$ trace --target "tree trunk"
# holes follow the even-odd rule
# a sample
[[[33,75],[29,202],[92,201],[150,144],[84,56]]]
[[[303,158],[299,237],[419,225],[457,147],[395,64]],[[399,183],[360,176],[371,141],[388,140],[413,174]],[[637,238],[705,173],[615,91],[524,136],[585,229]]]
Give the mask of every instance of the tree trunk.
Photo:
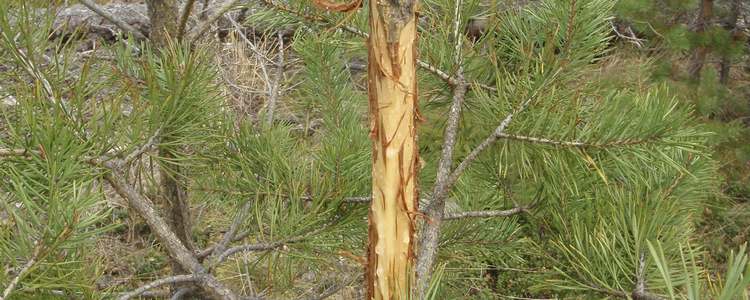
[[[148,0],[147,3],[148,16],[150,21],[149,37],[153,49],[168,47],[171,40],[177,37],[178,23],[178,13],[179,11],[176,0]]]
[[[738,0],[732,0],[730,10],[730,15],[727,22],[725,23],[724,27],[733,37],[737,32],[736,24],[738,19],[739,13],[739,9]],[[728,53],[724,52],[722,56],[720,75],[720,83],[725,84],[728,82],[731,60]]]
[[[420,166],[416,136],[417,110],[417,78],[415,69],[417,34],[416,28],[418,0],[384,0],[370,2],[370,35],[368,41],[368,70],[369,82],[370,130],[373,143],[373,190],[369,218],[369,244],[367,252],[368,265],[366,270],[367,286],[367,299],[399,299],[411,293],[413,279],[414,243],[416,236],[416,219],[418,208],[419,187],[417,181]]]
[[[171,229],[187,249],[193,252],[192,229],[190,224],[189,205],[186,201],[187,193],[184,186],[180,181],[182,171],[179,165],[166,163],[162,166],[161,175],[161,187],[163,192],[166,221]],[[150,24],[149,37],[154,54],[161,55],[158,49],[168,48],[172,42],[178,35],[178,17],[179,9],[176,0],[148,0],[147,7]],[[188,274],[175,259],[171,260],[172,275]],[[159,152],[161,156],[168,159],[174,158],[173,149],[162,147]],[[170,289],[174,293],[183,288],[190,288],[192,284],[173,284]]]
[[[189,206],[187,202],[187,193],[185,187],[180,181],[182,174],[182,170],[178,165],[166,163],[160,172],[161,180],[161,186],[163,193],[164,200],[165,218],[171,230],[189,251],[194,252],[194,247],[192,241],[192,228],[190,223]],[[170,264],[173,275],[178,275],[189,274],[176,259],[172,259]],[[174,293],[183,288],[190,288],[192,284],[179,283],[172,285],[171,291]],[[174,158],[171,150],[167,148],[160,148],[160,155],[165,158]]]
[[[705,31],[711,20],[713,4],[713,0],[701,0],[701,10],[700,15],[698,21],[697,33],[701,35],[705,34]],[[703,46],[699,46],[697,52],[696,59],[692,66],[690,77],[696,81],[700,79],[702,69],[705,63],[707,51],[707,48]]]

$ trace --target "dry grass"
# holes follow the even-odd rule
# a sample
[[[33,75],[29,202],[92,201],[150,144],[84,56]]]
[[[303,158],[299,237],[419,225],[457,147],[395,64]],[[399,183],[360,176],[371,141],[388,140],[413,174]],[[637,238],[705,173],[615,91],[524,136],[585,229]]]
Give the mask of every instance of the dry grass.
[[[227,106],[241,117],[254,116],[268,103],[269,95],[267,85],[261,64],[263,63],[262,59],[253,53],[245,42],[237,33],[228,34],[226,42],[221,45],[221,49],[214,58],[219,69],[223,92],[227,102]],[[267,41],[261,41],[255,45],[259,52],[269,55],[272,51],[273,45]],[[270,66],[266,66],[266,72],[268,73]]]

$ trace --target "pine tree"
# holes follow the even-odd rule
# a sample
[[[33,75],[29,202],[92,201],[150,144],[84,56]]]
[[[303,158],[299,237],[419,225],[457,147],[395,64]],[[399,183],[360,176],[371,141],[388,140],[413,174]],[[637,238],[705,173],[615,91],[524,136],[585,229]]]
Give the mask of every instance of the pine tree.
[[[263,0],[268,6],[247,20],[263,20],[269,30],[298,25],[291,47],[301,63],[298,86],[282,99],[292,108],[287,119],[274,117],[270,102],[256,119],[239,119],[225,106],[209,49],[175,44],[154,54],[147,46],[140,57],[123,41],[107,49],[107,61],[94,56],[79,66],[62,40],[50,46],[45,39],[48,30],[30,30],[36,16],[19,5],[0,4],[2,59],[16,68],[1,75],[2,91],[21,104],[2,108],[0,193],[9,222],[3,224],[0,246],[3,289],[2,299],[44,297],[77,293],[103,298],[111,296],[94,288],[101,271],[85,261],[94,241],[112,227],[103,192],[115,190],[141,216],[164,251],[187,274],[160,278],[119,296],[124,300],[165,285],[191,283],[177,293],[215,299],[240,299],[232,277],[242,274],[245,295],[254,299],[258,288],[270,288],[273,297],[325,296],[366,272],[372,285],[367,295],[376,299],[457,298],[465,295],[460,279],[471,270],[441,274],[443,267],[481,266],[488,258],[505,264],[524,260],[519,249],[530,248],[548,257],[551,268],[539,269],[537,288],[563,296],[651,299],[658,297],[698,299],[707,292],[722,300],[745,293],[750,271],[743,248],[731,263],[722,288],[700,286],[699,248],[692,244],[693,216],[704,208],[704,199],[715,192],[714,166],[705,149],[706,132],[696,125],[692,107],[669,97],[666,86],[639,84],[636,91],[599,85],[590,78],[596,62],[608,52],[611,0],[547,0],[523,7],[485,6],[479,1],[382,1],[356,11],[361,2],[295,1],[282,3]],[[229,220],[219,242],[201,244],[194,253],[163,220],[148,197],[155,181],[153,165],[179,164],[190,192],[187,203],[201,203]],[[347,67],[355,61],[367,61],[369,98],[355,85]],[[373,206],[381,205],[401,223],[385,225]],[[465,36],[467,25],[481,19],[486,25],[479,35]],[[278,39],[279,61],[262,58],[283,71],[284,39]],[[56,64],[40,64],[48,47],[56,51]],[[80,286],[59,286],[71,273],[79,277]],[[300,287],[302,277],[322,284],[315,288]],[[152,149],[170,146],[175,156],[163,156]],[[420,158],[406,148],[416,148],[415,131],[419,139]],[[381,183],[395,174],[396,189]],[[408,202],[419,196],[423,208]],[[378,248],[397,245],[396,251]]]

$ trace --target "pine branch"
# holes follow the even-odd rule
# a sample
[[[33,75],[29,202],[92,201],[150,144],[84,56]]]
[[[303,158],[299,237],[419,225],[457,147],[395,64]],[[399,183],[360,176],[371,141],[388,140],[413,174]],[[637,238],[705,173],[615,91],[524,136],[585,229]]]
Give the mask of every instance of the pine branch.
[[[26,73],[31,77],[41,83],[45,98],[46,98],[49,103],[54,104],[60,103],[65,110],[66,115],[67,113],[67,104],[62,100],[55,99],[55,94],[51,84],[47,78],[38,68],[37,64],[30,61],[28,57],[18,46],[15,42],[15,40],[7,36],[5,32],[0,31],[0,35],[2,35],[2,39],[11,43],[10,49],[4,49],[11,53],[17,61],[16,62],[21,68]]]
[[[97,14],[101,16],[122,30],[131,33],[136,40],[149,40],[142,33],[125,22],[116,17],[99,6],[90,0],[79,0],[78,2],[85,6]]]
[[[178,275],[164,278],[153,281],[141,286],[133,291],[126,294],[120,296],[117,300],[127,300],[131,298],[136,298],[141,294],[151,289],[164,285],[179,283],[193,282],[197,282],[202,280],[206,276],[202,274],[190,274],[188,275]]]
[[[311,21],[328,23],[333,24],[334,22],[327,18],[310,14],[303,13],[282,5],[276,3],[271,0],[260,0],[270,6],[281,11],[289,13],[306,19]],[[456,78],[422,60],[418,59],[416,61],[416,65],[422,68],[441,79],[449,85],[453,86],[457,84]],[[369,34],[362,31],[357,28],[344,24],[339,27],[349,32],[366,39],[369,39]],[[473,83],[469,85],[474,86],[491,91],[496,92],[497,88],[480,83]],[[462,40],[461,38],[456,40]]]

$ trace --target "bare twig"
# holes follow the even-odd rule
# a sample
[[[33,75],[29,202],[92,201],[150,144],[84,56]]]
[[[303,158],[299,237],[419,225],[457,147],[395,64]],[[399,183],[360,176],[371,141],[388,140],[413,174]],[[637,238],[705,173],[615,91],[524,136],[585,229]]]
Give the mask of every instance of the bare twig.
[[[245,203],[242,211],[239,214],[236,219],[232,224],[220,242],[216,244],[212,251],[212,256],[218,256],[220,253],[225,251],[234,238],[237,231],[242,224],[242,222],[247,215],[251,206],[253,202],[249,201]]]
[[[153,281],[141,286],[133,291],[126,294],[120,296],[117,300],[129,300],[127,299],[138,297],[138,295],[151,289],[164,285],[178,283],[193,282],[197,282],[201,280],[206,276],[202,274],[190,274],[188,275],[178,275],[164,278]]]
[[[220,9],[215,12],[210,18],[189,32],[186,41],[191,44],[195,43],[208,29],[212,24],[220,18],[236,4],[239,0],[227,0]]]
[[[194,0],[187,0],[187,1],[183,9],[183,12],[179,21],[177,36],[178,41],[182,41],[185,33],[186,24],[192,11],[194,4]]]
[[[444,81],[450,85],[455,84],[454,80],[451,76],[439,69],[423,61],[418,59],[417,61],[417,65],[424,69],[440,78]]]
[[[247,43],[251,51],[257,55],[264,60],[273,64],[273,61],[264,54],[259,52],[253,43],[243,34],[240,34],[241,38]],[[270,94],[272,90],[272,86],[265,66],[265,62],[260,62],[259,64],[264,77],[268,92]],[[240,28],[239,26],[233,18],[229,18],[234,27],[235,25],[235,29],[239,30]]]
[[[293,300],[320,300],[328,298],[342,289],[348,286],[356,280],[360,276],[353,276],[349,280],[335,287],[320,295],[315,297],[299,298]],[[241,299],[246,300],[278,300],[276,299],[264,298],[260,297],[241,297]]]
[[[279,31],[278,36],[279,49],[278,60],[275,64],[276,72],[274,76],[274,80],[269,98],[268,106],[266,113],[266,122],[268,126],[272,125],[277,100],[279,92],[279,88],[283,74],[284,68],[284,44],[281,31],[280,33]]]
[[[268,56],[260,52],[251,41],[247,38],[245,34],[240,34],[241,38],[247,43],[250,48],[250,50],[260,57],[268,63],[274,64],[274,61],[268,57]],[[242,33],[242,29],[240,25],[233,19],[235,18],[229,18],[230,21],[238,32]],[[265,73],[265,69],[263,69],[264,71],[264,75]],[[268,78],[267,74],[265,78]],[[269,85],[269,89],[270,91],[270,87]],[[263,63],[260,64],[263,65]]]
[[[495,130],[492,135],[488,137],[478,146],[458,165],[449,178],[448,183],[452,186],[458,178],[478,156],[480,154],[485,150],[493,143],[498,140],[515,116],[529,105],[536,97],[538,93],[538,89],[525,101],[505,118]]]
[[[24,266],[18,273],[14,279],[10,281],[9,285],[5,289],[0,299],[1,300],[7,299],[15,288],[19,281],[34,265],[37,262],[36,257],[37,253],[39,250],[39,246],[35,247],[35,252],[31,259],[28,260]]]
[[[192,292],[192,290],[188,288],[185,288],[181,289],[172,296],[170,300],[178,300]]]
[[[641,139],[624,140],[620,141],[602,142],[585,143],[581,142],[557,141],[544,138],[531,137],[525,136],[513,135],[505,133],[495,133],[496,137],[502,138],[535,143],[548,144],[558,146],[580,147],[582,148],[595,147],[599,147],[603,148],[621,146],[629,146],[646,143],[661,138],[659,137],[653,137]]]
[[[326,20],[318,16],[313,16],[315,15],[300,12],[287,7],[283,5],[278,4],[271,0],[261,0],[261,1],[270,6],[281,11],[289,13],[309,20],[321,22]]]
[[[140,147],[136,147],[135,150],[125,157],[121,163],[123,165],[127,165],[147,151],[149,151],[154,144],[156,139],[161,133],[163,127],[163,123],[149,139],[144,145]]]
[[[15,156],[27,157],[31,154],[29,153],[35,151],[30,151],[23,149],[10,149],[0,148],[0,157],[17,157]]]
[[[369,203],[372,199],[372,197],[348,197],[350,198],[346,198],[342,201],[345,203]]]
[[[366,197],[351,197],[345,198],[341,201],[344,203],[369,203],[372,199],[373,198],[368,196]],[[311,197],[302,197],[301,200],[306,201],[311,201],[314,199]],[[332,200],[330,197],[328,200]]]
[[[205,249],[195,256],[199,259],[203,259],[209,255],[212,254],[213,250],[217,248],[218,243],[214,245]],[[237,242],[242,240],[246,238],[250,235],[251,231],[248,229],[238,234],[231,239],[231,242]]]
[[[630,28],[631,27],[628,27],[629,33],[632,35],[629,37],[622,34],[617,30],[617,26],[615,26],[614,21],[615,20],[610,20],[611,28],[612,26],[613,31],[616,35],[624,40],[631,42],[637,45],[639,49],[643,47],[642,41],[643,42],[648,40],[643,39],[639,39],[634,36],[634,34]]]
[[[147,40],[147,38],[139,31],[131,26],[100,7],[96,4],[90,0],[79,0],[78,2],[85,6],[97,14],[101,16],[121,29],[126,32],[131,33],[136,40]]]
[[[250,245],[244,245],[231,248],[223,252],[216,260],[211,269],[218,267],[228,256],[235,254],[239,252],[248,251],[263,251],[281,247],[282,246],[289,243],[295,242],[313,235],[325,229],[331,225],[336,220],[334,220],[319,227],[307,233],[290,238],[283,241],[280,241],[268,243],[262,243]]]
[[[517,207],[508,210],[496,211],[472,211],[456,213],[445,213],[444,220],[451,220],[476,217],[481,218],[504,217],[524,213],[524,207]]]

